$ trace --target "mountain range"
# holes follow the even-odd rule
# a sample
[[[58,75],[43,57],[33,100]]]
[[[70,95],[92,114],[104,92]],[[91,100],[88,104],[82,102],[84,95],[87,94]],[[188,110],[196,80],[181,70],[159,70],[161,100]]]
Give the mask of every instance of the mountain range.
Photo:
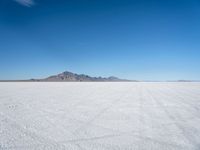
[[[29,81],[44,81],[61,82],[92,82],[90,81],[97,82],[116,82],[125,81],[129,81],[131,80],[121,79],[113,76],[107,77],[92,77],[88,75],[82,74],[78,74],[67,71],[66,71],[64,72],[63,72],[59,74],[50,76],[46,78],[42,79],[32,79]]]

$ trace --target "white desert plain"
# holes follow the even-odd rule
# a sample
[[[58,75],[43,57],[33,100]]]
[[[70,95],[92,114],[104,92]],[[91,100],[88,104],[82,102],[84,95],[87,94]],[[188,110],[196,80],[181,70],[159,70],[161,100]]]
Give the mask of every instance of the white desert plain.
[[[6,82],[0,84],[0,150],[66,150],[159,150],[200,150],[200,83],[196,82],[81,82]]]

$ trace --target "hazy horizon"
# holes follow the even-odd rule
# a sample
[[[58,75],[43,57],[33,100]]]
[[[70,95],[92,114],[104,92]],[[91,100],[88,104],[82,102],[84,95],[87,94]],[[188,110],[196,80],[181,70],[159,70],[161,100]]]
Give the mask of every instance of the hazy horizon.
[[[99,1],[95,0],[75,0],[71,1],[61,0],[0,0],[0,30],[1,34],[0,39],[1,42],[0,47],[0,68],[1,72],[0,76],[0,80],[15,80],[35,78],[42,78],[66,71],[93,76],[104,76],[102,77],[115,76],[120,78],[136,80],[200,80],[200,42],[200,1],[196,0],[191,1],[187,0],[171,0],[167,1],[157,0],[103,0]]]

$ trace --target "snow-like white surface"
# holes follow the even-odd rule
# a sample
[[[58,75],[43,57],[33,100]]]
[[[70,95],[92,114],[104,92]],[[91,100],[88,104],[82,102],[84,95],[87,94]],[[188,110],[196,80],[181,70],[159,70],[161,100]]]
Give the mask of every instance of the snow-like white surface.
[[[87,83],[21,83],[0,83],[0,150],[14,149],[23,150],[36,149],[47,150],[51,149],[86,150],[180,150],[196,150],[200,149],[200,83],[106,83],[95,83],[93,82]]]

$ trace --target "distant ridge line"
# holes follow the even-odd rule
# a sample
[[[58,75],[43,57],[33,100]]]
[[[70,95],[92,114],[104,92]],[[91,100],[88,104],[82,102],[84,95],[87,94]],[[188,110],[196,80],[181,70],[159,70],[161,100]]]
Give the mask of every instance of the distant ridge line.
[[[39,79],[39,81],[44,81],[61,82],[107,82],[105,81],[109,82],[113,81],[111,82],[127,81],[131,81],[132,80],[123,79],[117,78],[119,77],[112,76],[105,78],[107,77],[92,77],[88,75],[82,74],[78,74],[67,71],[61,73],[60,74],[54,75],[53,75],[43,79]],[[34,80],[36,79],[31,79]]]

